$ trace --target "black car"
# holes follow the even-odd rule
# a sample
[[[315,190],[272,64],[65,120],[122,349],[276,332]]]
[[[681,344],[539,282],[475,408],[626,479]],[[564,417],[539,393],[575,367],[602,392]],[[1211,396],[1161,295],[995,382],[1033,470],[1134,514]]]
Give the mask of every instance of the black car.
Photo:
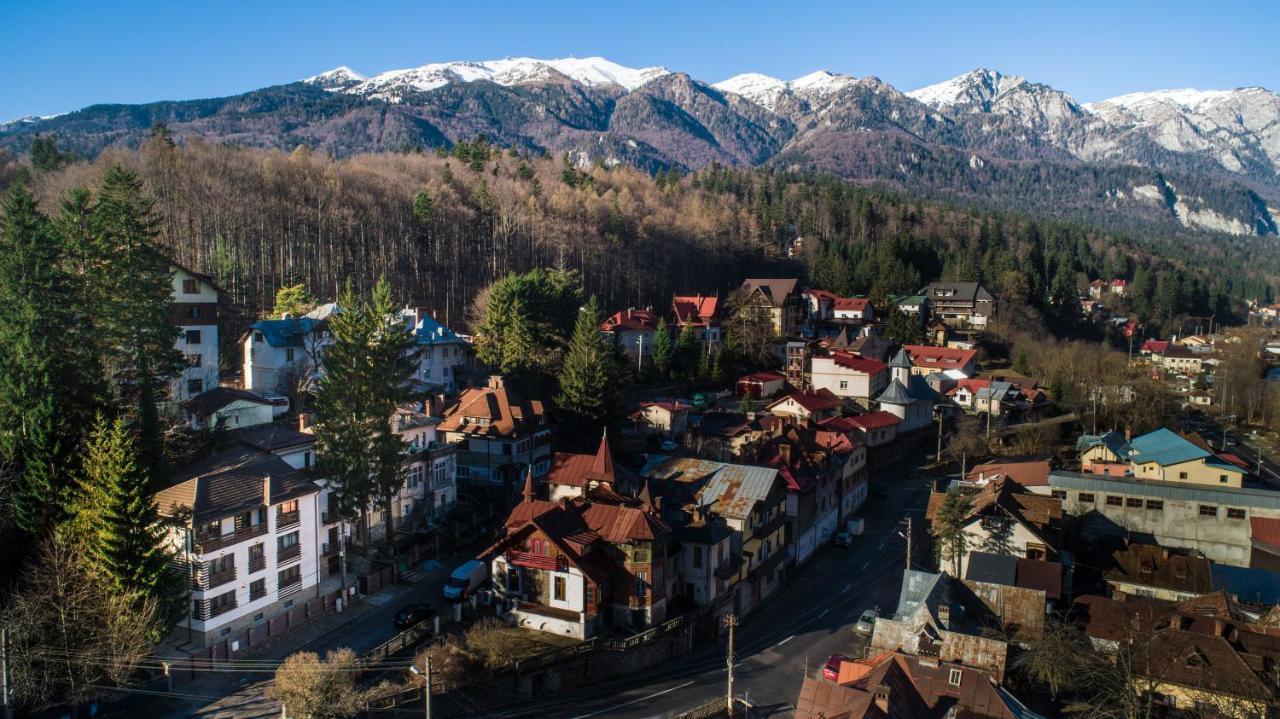
[[[402,607],[395,616],[394,623],[397,629],[403,630],[413,626],[425,620],[433,619],[437,615],[437,611],[435,607],[428,604],[413,604]]]

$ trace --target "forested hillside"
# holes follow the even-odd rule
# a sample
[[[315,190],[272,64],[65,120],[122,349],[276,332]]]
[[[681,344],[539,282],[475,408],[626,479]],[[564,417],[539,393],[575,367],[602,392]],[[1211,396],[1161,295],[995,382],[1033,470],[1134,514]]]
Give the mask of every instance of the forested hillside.
[[[980,279],[1010,302],[1023,301],[1067,322],[1079,311],[1074,299],[1081,282],[1090,277],[1130,277],[1139,288],[1134,307],[1151,318],[1238,311],[1244,298],[1266,299],[1280,280],[1278,252],[1258,238],[1124,236],[1075,225],[923,201],[826,177],[759,169],[728,169],[715,165],[687,177],[660,171],[655,177],[629,167],[578,169],[563,158],[522,156],[481,142],[457,143],[451,153],[388,153],[337,159],[300,149],[291,153],[216,145],[193,139],[178,145],[161,132],[136,152],[106,152],[91,163],[74,162],[46,171],[5,169],[0,178],[28,176],[46,213],[53,213],[69,189],[97,184],[106,166],[118,162],[138,172],[154,195],[164,241],[178,261],[213,275],[228,292],[227,301],[251,315],[268,307],[278,286],[301,281],[318,297],[331,297],[348,278],[363,292],[385,274],[406,302],[433,307],[448,323],[466,328],[470,303],[489,282],[510,272],[557,264],[583,270],[587,293],[598,295],[604,308],[650,304],[664,307],[673,291],[726,292],[747,275],[803,275],[835,291],[878,295],[910,291],[936,278]]]

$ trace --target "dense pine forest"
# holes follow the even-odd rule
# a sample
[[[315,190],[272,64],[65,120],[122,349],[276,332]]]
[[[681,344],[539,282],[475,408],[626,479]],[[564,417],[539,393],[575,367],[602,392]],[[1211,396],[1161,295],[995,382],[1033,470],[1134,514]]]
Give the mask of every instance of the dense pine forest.
[[[1059,326],[1070,323],[1078,311],[1076,292],[1089,277],[1125,277],[1134,281],[1133,309],[1155,323],[1185,315],[1240,316],[1244,299],[1268,300],[1280,280],[1280,253],[1256,239],[1113,234],[1063,222],[936,203],[821,176],[713,166],[687,177],[660,171],[655,177],[630,167],[576,167],[563,157],[530,157],[477,141],[456,143],[449,151],[411,151],[335,159],[300,148],[290,153],[189,141],[176,145],[161,128],[137,152],[108,152],[91,162],[78,162],[46,147],[36,170],[10,163],[0,173],[0,182],[27,179],[48,214],[76,187],[96,187],[106,167],[117,162],[139,174],[155,199],[161,239],[178,261],[213,275],[228,293],[227,302],[246,318],[269,308],[279,286],[303,281],[316,297],[331,298],[349,278],[364,293],[384,275],[407,302],[434,308],[447,323],[469,328],[473,298],[496,278],[544,265],[581,269],[587,294],[598,296],[604,309],[633,305],[665,305],[673,291],[726,292],[748,275],[805,275],[808,281],[841,292],[879,296],[915,290],[937,278],[981,280],[1006,301],[1036,307]]]

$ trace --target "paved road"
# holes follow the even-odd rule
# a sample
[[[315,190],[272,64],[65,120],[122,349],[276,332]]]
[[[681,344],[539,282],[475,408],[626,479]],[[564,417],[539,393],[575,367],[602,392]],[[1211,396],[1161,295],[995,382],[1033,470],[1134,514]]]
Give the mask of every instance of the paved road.
[[[924,479],[908,479],[912,466],[902,465],[881,470],[877,484],[887,490],[886,498],[872,498],[866,511],[867,531],[850,550],[825,546],[758,612],[745,618],[737,633],[736,695],[759,707],[769,707],[774,716],[789,716],[803,677],[814,674],[832,653],[860,655],[863,640],[852,633],[852,625],[865,609],[878,605],[887,613],[896,605],[905,561],[905,541],[895,534],[902,516],[912,515],[920,529],[929,487]],[[708,702],[724,693],[726,676],[724,644],[706,647],[667,670],[629,677],[602,686],[561,694],[551,699],[522,703],[506,711],[495,711],[482,716],[510,718],[525,717],[650,717],[667,716]]]

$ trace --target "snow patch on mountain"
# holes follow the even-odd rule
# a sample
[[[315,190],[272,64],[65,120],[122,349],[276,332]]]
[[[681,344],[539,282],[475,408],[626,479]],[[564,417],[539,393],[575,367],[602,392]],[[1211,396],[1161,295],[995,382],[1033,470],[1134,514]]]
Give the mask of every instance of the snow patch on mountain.
[[[346,66],[340,66],[331,70],[306,78],[302,82],[318,86],[330,91],[338,91],[346,89],[366,80],[364,76]]]
[[[905,93],[909,97],[938,109],[963,105],[988,105],[998,96],[1027,82],[1023,77],[1005,75],[997,71],[985,68],[981,68],[939,83],[930,85]]]
[[[852,76],[820,70],[789,81],[785,81],[758,73],[747,73],[738,75],[712,85],[717,89],[739,95],[771,111],[775,111],[783,98],[789,95],[799,97],[814,103],[822,101],[855,83],[857,79]]]

